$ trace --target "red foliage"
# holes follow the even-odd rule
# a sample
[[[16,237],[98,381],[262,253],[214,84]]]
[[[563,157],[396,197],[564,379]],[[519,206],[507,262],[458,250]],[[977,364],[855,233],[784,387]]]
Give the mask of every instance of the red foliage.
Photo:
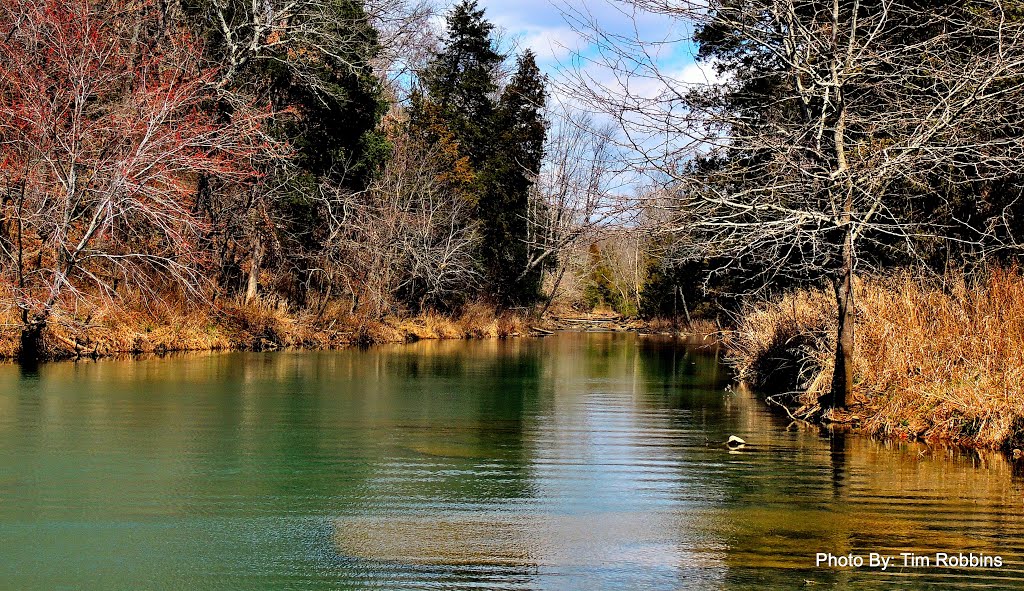
[[[267,152],[267,140],[260,130],[265,113],[227,97],[212,84],[216,73],[202,68],[200,43],[185,32],[158,32],[155,9],[145,2],[73,0],[0,0],[0,278],[17,286],[18,302],[26,322],[44,320],[57,301],[97,291],[110,295],[118,283],[148,284],[155,269],[193,289],[201,283],[201,248],[196,247],[204,225],[196,210],[197,183],[202,179],[218,178],[228,183],[248,183],[257,177],[254,160]]]

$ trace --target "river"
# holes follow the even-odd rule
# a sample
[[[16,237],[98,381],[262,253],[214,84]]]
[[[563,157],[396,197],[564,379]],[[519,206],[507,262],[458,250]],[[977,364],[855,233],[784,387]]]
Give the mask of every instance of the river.
[[[729,389],[729,374],[714,351],[691,349],[666,338],[604,333],[564,333],[541,339],[430,342],[326,352],[220,353],[149,359],[45,364],[36,369],[0,365],[0,588],[21,590],[210,589],[792,589],[796,588],[923,589],[959,586],[1024,587],[1024,479],[1006,457],[836,435],[789,423],[746,392]],[[933,558],[937,552],[1000,556],[1002,568],[903,568],[902,551]],[[815,566],[817,553],[864,556],[861,569]],[[732,434],[747,440],[748,447],[735,452],[718,445]],[[870,552],[893,557],[887,570],[867,566]]]

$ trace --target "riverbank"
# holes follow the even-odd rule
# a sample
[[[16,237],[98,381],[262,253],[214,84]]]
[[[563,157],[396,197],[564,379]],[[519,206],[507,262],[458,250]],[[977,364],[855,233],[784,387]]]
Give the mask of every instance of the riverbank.
[[[974,283],[957,276],[929,283],[906,275],[864,278],[856,284],[855,406],[843,412],[822,412],[815,402],[831,385],[836,327],[835,300],[831,290],[799,290],[771,302],[748,306],[736,328],[725,340],[740,378],[796,416],[819,422],[843,422],[855,429],[880,437],[947,442],[971,447],[1010,449],[1024,447],[1024,277],[1017,271],[996,270]]]
[[[477,303],[466,306],[459,314],[449,315],[431,313],[408,317],[367,318],[349,314],[334,305],[318,310],[293,310],[282,303],[263,301],[246,304],[228,300],[209,306],[177,304],[129,297],[117,305],[97,306],[73,313],[61,311],[55,314],[43,334],[44,358],[48,360],[107,357],[111,355],[220,350],[272,350],[292,348],[329,349],[361,344],[412,342],[427,339],[500,338],[529,334],[532,329],[525,313],[499,312],[492,307]],[[0,329],[0,359],[15,359],[20,346],[20,328],[15,315],[7,314]]]
[[[333,349],[359,344],[408,342],[429,339],[501,338],[563,330],[604,330],[687,335],[705,342],[722,341],[740,378],[794,416],[819,423],[838,422],[868,434],[888,438],[943,441],[975,448],[1024,448],[1024,297],[1024,278],[1017,272],[996,270],[983,280],[972,284],[961,278],[947,278],[943,283],[930,283],[905,276],[865,278],[857,283],[856,406],[841,412],[822,412],[815,402],[830,386],[835,329],[834,294],[824,289],[797,290],[771,302],[748,305],[734,328],[725,331],[710,323],[681,324],[666,320],[639,321],[610,316],[557,314],[542,321],[531,320],[527,311],[498,313],[493,307],[473,303],[456,315],[427,314],[414,317],[360,318],[332,305],[318,310],[292,310],[282,304],[268,301],[246,304],[228,300],[212,306],[187,306],[127,297],[119,306],[97,307],[56,315],[44,334],[46,359],[98,358],[116,355],[215,350]],[[16,358],[20,334],[16,316],[7,313],[0,329],[0,358]]]
[[[224,298],[210,305],[169,301],[126,294],[115,304],[84,306],[75,312],[56,310],[43,334],[43,360],[63,360],[106,357],[127,354],[157,354],[194,351],[309,349],[335,349],[349,346],[434,340],[544,336],[560,331],[596,331],[694,335],[696,345],[718,340],[715,324],[702,322],[686,326],[664,319],[644,321],[605,312],[585,313],[569,309],[558,309],[540,319],[530,310],[498,311],[495,307],[479,302],[467,305],[457,314],[428,313],[411,316],[368,317],[350,313],[338,303],[296,310],[279,301],[263,300],[247,304]],[[18,358],[21,326],[14,306],[0,312],[0,360]]]

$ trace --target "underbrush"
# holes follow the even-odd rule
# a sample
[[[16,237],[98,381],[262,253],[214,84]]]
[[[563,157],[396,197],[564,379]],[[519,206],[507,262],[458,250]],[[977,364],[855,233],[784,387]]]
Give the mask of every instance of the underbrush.
[[[426,313],[421,315],[377,318],[352,314],[348,307],[332,301],[313,309],[293,309],[281,300],[266,299],[246,304],[233,299],[221,299],[212,305],[171,298],[163,299],[147,297],[137,293],[125,293],[116,301],[109,301],[99,305],[55,309],[43,333],[44,357],[50,360],[125,354],[212,350],[270,350],[288,348],[330,349],[357,344],[407,342],[425,339],[502,338],[526,334],[530,330],[524,313],[498,312],[492,307],[479,303],[468,304],[459,314]],[[15,306],[0,308],[0,358],[16,358],[20,346],[20,319]]]
[[[880,436],[948,441],[978,447],[1020,447],[1024,442],[1024,279],[1018,271],[997,269],[974,281],[958,275],[930,281],[917,279],[906,273],[894,276],[864,278],[856,283],[855,408],[851,409],[865,431]],[[836,328],[835,300],[831,289],[798,290],[773,301],[748,306],[727,345],[742,378],[765,392],[792,392],[791,402],[809,408],[830,388]]]

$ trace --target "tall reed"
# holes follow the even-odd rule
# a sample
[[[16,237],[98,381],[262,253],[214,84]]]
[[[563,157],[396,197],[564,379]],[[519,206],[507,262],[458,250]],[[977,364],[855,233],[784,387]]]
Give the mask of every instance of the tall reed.
[[[1018,447],[1024,443],[1024,277],[1016,269],[994,269],[975,280],[954,274],[935,281],[919,279],[906,272],[891,276],[865,278],[857,283],[855,394],[860,406],[854,409],[868,432],[882,436],[952,441],[978,447]],[[835,301],[830,289],[796,291],[770,302],[751,305],[745,310],[729,345],[741,376],[765,390],[792,389],[798,392],[792,399],[809,406],[828,389],[831,379],[836,320]]]

